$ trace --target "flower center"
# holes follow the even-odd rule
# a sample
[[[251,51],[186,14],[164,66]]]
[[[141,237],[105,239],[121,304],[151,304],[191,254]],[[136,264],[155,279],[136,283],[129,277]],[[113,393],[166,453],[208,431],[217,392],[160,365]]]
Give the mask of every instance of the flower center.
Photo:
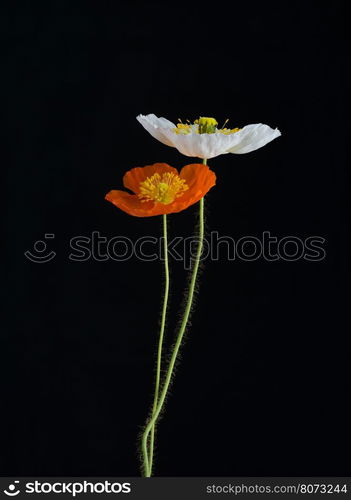
[[[140,193],[137,195],[142,202],[151,201],[159,202],[167,205],[171,203],[177,198],[183,195],[183,194],[188,188],[188,186],[183,178],[182,180],[178,175],[168,172],[161,175],[156,173],[140,183]]]
[[[216,131],[216,127],[218,123],[214,118],[208,117],[201,117],[197,120],[195,120],[194,124],[198,124],[198,129],[200,134],[207,133],[215,133]]]
[[[220,133],[226,135],[232,134],[239,131],[241,128],[232,128],[234,129],[225,128],[225,126],[228,121],[227,119],[221,129],[217,128],[218,123],[216,119],[211,117],[201,117],[197,119],[192,123],[187,119],[187,123],[183,123],[179,118],[179,122],[176,128],[172,129],[176,134],[180,134],[185,135],[189,134],[193,132],[199,134],[207,134]]]

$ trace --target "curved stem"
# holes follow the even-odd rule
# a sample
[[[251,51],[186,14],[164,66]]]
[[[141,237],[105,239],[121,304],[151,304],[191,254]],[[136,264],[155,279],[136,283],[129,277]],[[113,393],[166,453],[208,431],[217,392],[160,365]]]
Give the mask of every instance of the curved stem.
[[[155,391],[153,404],[152,415],[155,413],[157,406],[159,396],[160,380],[161,373],[162,353],[163,342],[166,320],[166,316],[169,292],[169,277],[167,232],[167,215],[163,213],[163,227],[164,261],[165,282],[164,289],[164,295],[162,311],[157,357],[156,375],[155,386]],[[148,466],[149,473],[152,474],[153,457],[155,433],[155,423],[151,426],[150,436]]]
[[[191,278],[186,306],[180,327],[167,372],[162,391],[156,409],[146,427],[142,437],[142,450],[144,458],[144,464],[148,464],[147,442],[149,434],[162,410],[171,380],[178,353],[186,329],[192,305],[196,281],[199,265],[203,247],[204,231],[204,197],[199,202],[199,240]],[[145,466],[145,476],[150,477],[152,472],[149,467]],[[206,164],[206,160],[204,160],[204,164]]]

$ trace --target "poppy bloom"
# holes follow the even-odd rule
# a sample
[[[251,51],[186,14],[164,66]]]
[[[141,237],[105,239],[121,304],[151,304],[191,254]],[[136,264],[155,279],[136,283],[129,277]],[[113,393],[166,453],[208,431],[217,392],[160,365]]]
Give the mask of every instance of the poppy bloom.
[[[104,197],[109,201],[128,214],[139,217],[146,217],[179,212],[200,200],[216,183],[216,176],[205,164],[190,164],[183,167],[180,173],[174,168],[164,163],[156,163],[149,166],[132,168],[123,176],[123,185],[134,193],[133,195],[126,191],[116,190],[111,191]]]
[[[203,158],[209,159],[225,153],[229,153],[242,154],[250,152],[262,147],[269,142],[281,135],[278,129],[273,129],[267,125],[261,123],[248,125],[241,128],[225,128],[228,119],[221,128],[217,128],[218,122],[213,118],[205,117],[201,117],[193,123],[183,123],[181,122],[176,125],[167,119],[158,117],[153,114],[145,115],[140,115],[136,118],[150,134],[164,144],[175,148],[181,153],[187,156]]]

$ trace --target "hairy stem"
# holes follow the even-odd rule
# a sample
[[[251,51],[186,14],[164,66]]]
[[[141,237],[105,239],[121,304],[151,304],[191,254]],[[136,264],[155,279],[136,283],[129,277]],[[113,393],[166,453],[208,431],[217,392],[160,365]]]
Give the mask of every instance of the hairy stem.
[[[203,248],[204,232],[204,197],[199,202],[199,226],[198,245],[193,267],[187,299],[183,317],[181,322],[176,341],[169,364],[164,383],[156,408],[153,412],[152,416],[145,429],[142,438],[142,450],[144,462],[144,473],[145,477],[151,477],[152,472],[148,456],[148,438],[150,433],[154,427],[157,420],[163,408],[171,380],[175,364],[179,350],[186,328],[191,310],[194,294],[199,265]],[[204,164],[206,164],[206,160],[204,160]]]
[[[166,316],[169,293],[169,273],[168,256],[167,225],[167,215],[163,214],[163,233],[164,255],[164,267],[165,277],[164,294],[160,329],[158,346],[157,357],[155,389],[152,413],[154,415],[156,410],[159,396],[160,382],[161,372],[162,354],[163,342],[166,320]],[[155,423],[151,426],[149,446],[149,456],[147,465],[150,476],[152,475],[153,458],[155,435]]]

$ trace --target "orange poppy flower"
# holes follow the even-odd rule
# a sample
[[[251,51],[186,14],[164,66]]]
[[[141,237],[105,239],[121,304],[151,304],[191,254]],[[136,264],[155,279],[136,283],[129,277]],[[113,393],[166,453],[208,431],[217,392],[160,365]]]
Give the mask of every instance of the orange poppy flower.
[[[111,191],[104,197],[109,201],[128,214],[139,217],[146,217],[179,212],[200,200],[216,183],[216,176],[205,164],[190,164],[183,167],[180,173],[174,168],[164,163],[155,163],[155,164],[143,167],[137,167],[130,170],[123,176],[123,185],[134,193],[133,195],[126,191],[116,190]]]

